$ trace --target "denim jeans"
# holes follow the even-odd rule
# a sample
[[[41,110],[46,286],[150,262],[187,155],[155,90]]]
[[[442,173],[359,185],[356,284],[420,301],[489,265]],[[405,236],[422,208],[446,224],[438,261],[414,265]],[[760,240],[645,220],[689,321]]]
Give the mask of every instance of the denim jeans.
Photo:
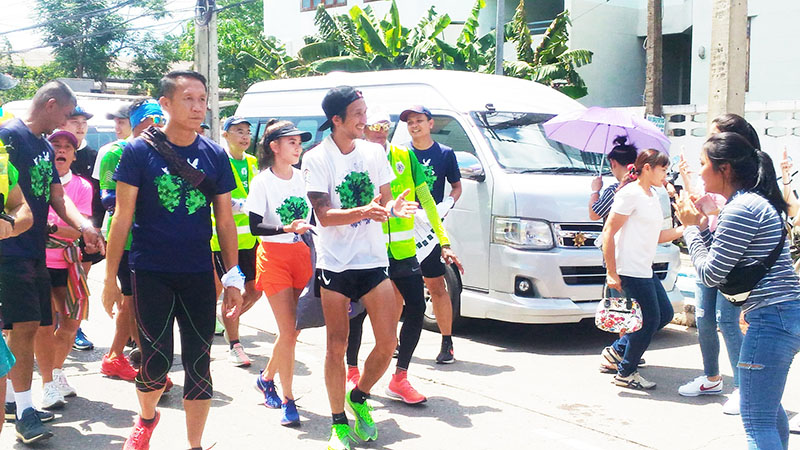
[[[741,309],[735,306],[723,297],[716,288],[710,288],[698,281],[696,287],[695,296],[697,300],[696,313],[696,322],[700,347],[703,360],[705,376],[720,376],[719,362],[720,344],[717,329],[718,325],[723,336],[734,376],[734,386],[739,387],[739,374],[737,368],[743,337],[738,322]]]
[[[781,405],[781,400],[790,366],[795,355],[800,349],[800,301],[790,301],[756,309],[747,313],[745,318],[749,324],[742,346],[738,366],[740,374],[740,404],[741,416],[747,436],[748,448],[752,450],[767,450],[788,449],[789,441],[789,432],[787,415]]]
[[[627,334],[616,341],[612,345],[624,358],[618,366],[620,376],[628,376],[637,370],[640,359],[648,347],[654,334],[668,324],[674,318],[674,311],[661,282],[654,273],[653,278],[637,278],[625,276],[620,276],[622,287],[625,292],[639,303],[643,318],[643,324],[641,329],[633,333]]]

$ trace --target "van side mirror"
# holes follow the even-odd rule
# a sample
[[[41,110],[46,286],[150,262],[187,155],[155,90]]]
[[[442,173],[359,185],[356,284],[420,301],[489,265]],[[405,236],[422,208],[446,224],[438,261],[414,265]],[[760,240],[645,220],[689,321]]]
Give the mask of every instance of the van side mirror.
[[[478,158],[473,154],[461,151],[456,151],[455,154],[460,172],[462,178],[482,182],[486,180],[485,172]]]

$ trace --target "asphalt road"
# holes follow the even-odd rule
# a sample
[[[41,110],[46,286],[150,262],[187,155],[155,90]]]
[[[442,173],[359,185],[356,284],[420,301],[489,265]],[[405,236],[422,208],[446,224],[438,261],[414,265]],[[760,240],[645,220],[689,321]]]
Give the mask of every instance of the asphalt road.
[[[611,376],[598,373],[599,351],[614,338],[588,324],[534,326],[470,320],[465,330],[454,337],[456,364],[441,367],[433,363],[439,347],[439,335],[425,330],[410,369],[409,380],[430,400],[421,406],[407,406],[387,398],[383,393],[390,377],[386,374],[373,390],[372,401],[380,434],[377,442],[355,444],[353,448],[421,449],[641,449],[726,449],[746,447],[740,417],[723,415],[720,408],[726,397],[682,398],[677,393],[678,386],[701,374],[701,361],[695,330],[672,325],[658,334],[645,356],[649,365],[641,370],[644,376],[658,383],[656,391],[642,392],[614,387]],[[330,415],[323,381],[324,329],[307,330],[300,334],[294,387],[303,425],[295,430],[279,426],[279,412],[262,407],[260,394],[252,388],[256,376],[268,360],[277,329],[265,298],[242,318],[242,340],[254,363],[249,369],[236,368],[227,363],[227,345],[218,337],[212,349],[215,394],[204,440],[205,448],[215,444],[214,450],[262,448],[324,449],[330,428]],[[130,431],[137,407],[133,384],[100,375],[100,360],[111,338],[113,323],[103,314],[99,300],[101,267],[95,267],[89,277],[93,295],[91,319],[83,328],[97,347],[89,352],[73,352],[64,369],[78,393],[52,423],[54,438],[35,447],[45,449],[119,449]],[[183,375],[178,348],[171,376],[177,386],[160,403],[162,418],[151,440],[152,450],[188,448],[180,399]],[[800,377],[795,369],[790,376],[783,402],[790,415],[800,411]],[[5,424],[0,435],[0,449],[27,448],[15,441],[13,425]],[[731,370],[723,353],[721,364],[726,384],[725,393],[731,392]],[[371,346],[371,334],[366,326],[362,361]],[[35,374],[34,401],[40,399],[40,378]],[[800,447],[800,437],[792,437],[791,444]]]

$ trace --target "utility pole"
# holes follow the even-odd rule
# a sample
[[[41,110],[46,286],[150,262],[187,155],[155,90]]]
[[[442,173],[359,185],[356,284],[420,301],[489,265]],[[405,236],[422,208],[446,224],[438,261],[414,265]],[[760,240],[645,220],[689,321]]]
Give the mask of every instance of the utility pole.
[[[662,40],[662,17],[663,9],[662,0],[648,0],[648,16],[646,46],[646,71],[645,94],[645,114],[659,117],[663,115],[663,81]]]
[[[503,66],[504,56],[503,52],[504,48],[504,29],[505,25],[504,14],[504,0],[497,0],[496,5],[497,12],[496,21],[496,51],[495,74],[500,75],[504,74]]]
[[[217,15],[216,0],[197,0],[195,20],[195,62],[194,60],[195,70],[206,77],[208,85],[208,109],[206,113],[206,121],[210,126],[209,135],[214,141],[219,141],[219,89],[218,56]]]
[[[747,0],[712,0],[712,18],[710,60],[708,112],[708,124],[714,118],[725,113],[733,113],[744,116],[746,69],[747,29]]]

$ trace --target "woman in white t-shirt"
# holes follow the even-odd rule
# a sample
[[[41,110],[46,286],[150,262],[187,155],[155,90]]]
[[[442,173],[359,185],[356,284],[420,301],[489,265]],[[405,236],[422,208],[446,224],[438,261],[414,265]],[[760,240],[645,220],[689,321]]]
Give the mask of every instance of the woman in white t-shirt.
[[[299,419],[292,391],[295,346],[298,333],[295,328],[298,297],[312,275],[310,249],[299,237],[311,229],[309,224],[310,208],[306,198],[305,183],[300,171],[293,167],[299,160],[302,150],[301,143],[311,139],[311,133],[297,129],[291,122],[272,119],[268,123],[257,153],[261,172],[252,180],[245,208],[249,211],[251,233],[262,238],[256,254],[256,286],[266,294],[276,320],[279,330],[267,368],[261,372],[256,383],[257,388],[264,394],[266,407],[282,409],[281,424],[285,426],[299,426]],[[282,401],[275,389],[274,379],[276,372],[280,378],[283,395]]]
[[[648,346],[655,332],[670,322],[674,314],[671,304],[660,281],[653,272],[652,267],[658,244],[662,242],[669,242],[681,236],[682,228],[662,230],[663,214],[655,187],[664,185],[669,159],[667,155],[656,150],[650,149],[641,152],[630,168],[630,173],[623,182],[621,188],[616,194],[612,208],[603,230],[603,253],[607,268],[607,284],[609,288],[621,290],[639,303],[643,317],[643,327],[638,331],[625,335],[603,350],[602,355],[607,362],[617,365],[615,383],[620,386],[638,389],[652,389],[657,385],[642,378],[638,371],[639,361]]]

